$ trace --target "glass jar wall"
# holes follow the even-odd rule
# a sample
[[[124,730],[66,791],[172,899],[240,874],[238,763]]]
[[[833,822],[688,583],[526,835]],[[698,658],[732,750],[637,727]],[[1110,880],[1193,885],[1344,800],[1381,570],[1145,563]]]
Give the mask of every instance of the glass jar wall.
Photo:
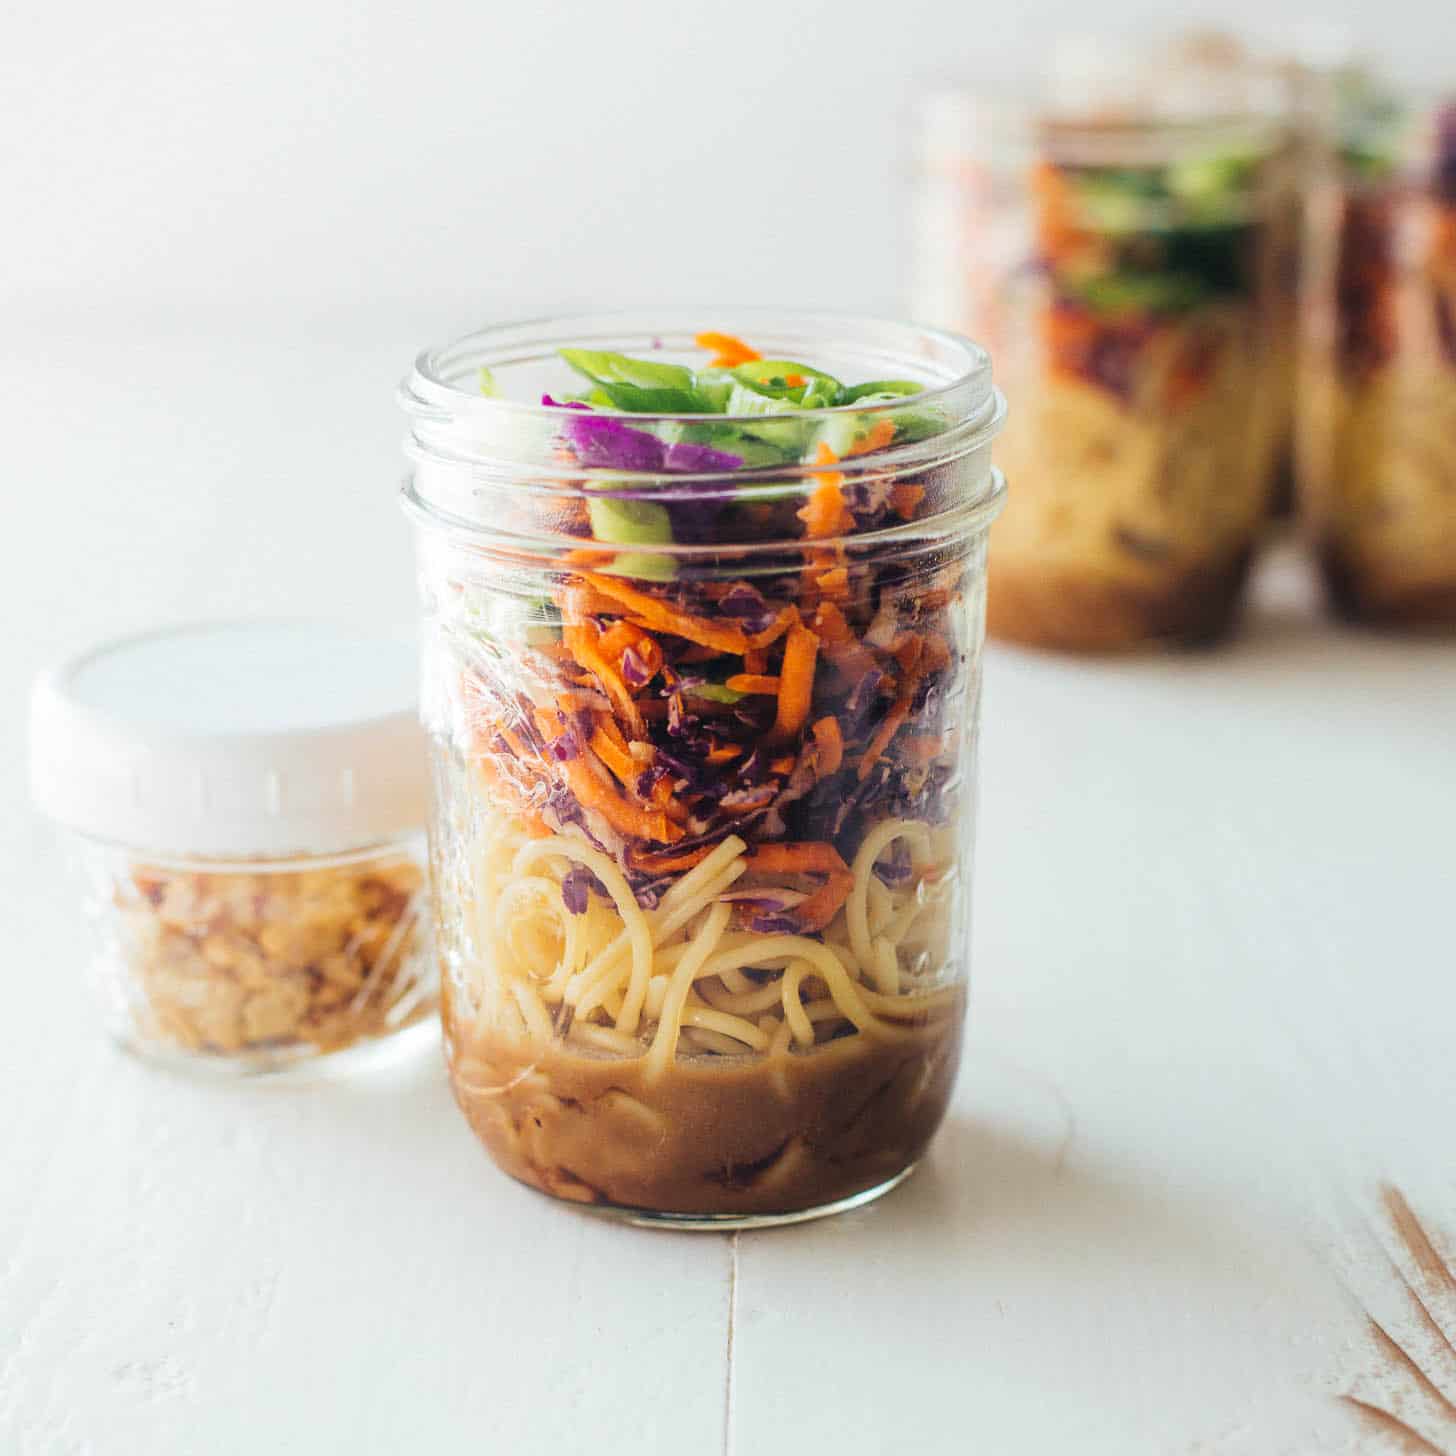
[[[612,315],[490,331],[421,358],[403,393],[413,424],[407,504],[417,523],[426,653],[423,700],[436,780],[432,849],[450,1078],[460,1107],[501,1168],[546,1193],[649,1221],[718,1225],[808,1217],[875,1196],[912,1168],[944,1115],[958,1063],[965,992],[986,531],[1003,495],[988,452],[1002,415],[984,352],[950,335],[836,319],[755,312],[712,321],[733,332],[694,337],[695,318]],[[573,399],[563,347],[585,381]]]
[[[1351,618],[1387,625],[1442,627],[1456,626],[1456,100],[1421,104],[1384,95],[1368,84],[1334,97],[1336,146],[1327,183],[1320,193],[1313,234],[1321,249],[1307,316],[1307,390],[1301,423],[1301,470],[1310,525],[1335,605]]]
[[[1288,448],[1293,328],[1276,326],[1290,311],[1287,272],[1293,202],[1287,129],[1257,115],[1180,120],[1009,106],[955,93],[937,98],[924,117],[917,313],[970,329],[988,343],[1015,409],[997,456],[1017,487],[992,549],[988,628],[1006,639],[1073,650],[1114,649],[1160,639],[1201,643],[1222,635],[1236,610],[1254,541],[1270,512]]]

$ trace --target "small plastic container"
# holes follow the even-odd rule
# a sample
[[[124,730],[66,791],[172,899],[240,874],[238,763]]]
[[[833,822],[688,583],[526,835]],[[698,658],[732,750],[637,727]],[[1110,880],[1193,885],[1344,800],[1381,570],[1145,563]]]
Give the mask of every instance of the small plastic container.
[[[424,827],[427,775],[415,707],[415,654],[408,643],[316,624],[268,622],[178,628],[102,646],[41,675],[33,692],[31,778],[36,807],[65,830],[95,945],[90,967],[107,1028],[127,1049],[182,1066],[249,1074],[371,1058],[401,1045],[405,1034],[431,1039],[437,987],[426,898]]]

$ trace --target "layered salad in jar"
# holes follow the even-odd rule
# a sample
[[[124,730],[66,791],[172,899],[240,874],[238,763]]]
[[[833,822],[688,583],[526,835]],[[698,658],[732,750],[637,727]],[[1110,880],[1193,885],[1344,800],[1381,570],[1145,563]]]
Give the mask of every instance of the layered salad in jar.
[[[459,1105],[498,1163],[517,1179],[566,1200],[682,1220],[786,1216],[833,1207],[890,1184],[913,1166],[947,1109],[961,1041],[985,528],[1000,499],[985,451],[1001,416],[987,379],[985,407],[969,424],[915,377],[845,381],[820,360],[770,357],[736,336],[711,332],[634,352],[562,348],[531,424],[549,431],[552,469],[516,480],[492,532],[452,531],[415,476],[428,651],[425,706],[438,776],[433,847],[450,1077]]]
[[[1317,316],[1311,374],[1320,380],[1307,401],[1309,511],[1334,602],[1347,616],[1389,625],[1444,626],[1456,625],[1456,101],[1419,110],[1367,91],[1346,102],[1328,234],[1333,240],[1324,315]]]
[[[998,532],[992,564],[988,625],[996,635],[1040,645],[1080,649],[1117,648],[1163,638],[1197,643],[1221,635],[1234,613],[1255,537],[1268,508],[1279,444],[1280,406],[1270,347],[1271,256],[1261,177],[1270,155],[1252,136],[1231,136],[1216,146],[1149,139],[1115,126],[1090,140],[1080,129],[1049,125],[1028,176],[1032,252],[1020,272],[1005,280],[1001,308],[1011,389],[1019,405],[998,458],[1020,488]]]

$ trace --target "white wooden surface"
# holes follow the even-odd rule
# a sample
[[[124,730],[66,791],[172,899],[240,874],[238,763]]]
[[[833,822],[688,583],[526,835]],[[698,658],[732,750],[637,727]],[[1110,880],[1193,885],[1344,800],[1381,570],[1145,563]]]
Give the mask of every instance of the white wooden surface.
[[[23,690],[36,666],[97,638],[183,617],[283,611],[398,621],[413,605],[406,525],[395,509],[394,379],[437,320],[405,319],[367,334],[322,320],[210,340],[185,328],[0,335],[9,464],[3,568],[3,881],[13,905],[0,1036],[0,1451],[22,1456],[201,1453],[734,1452],[1230,1453],[1455,1450],[1456,1280],[1394,1236],[1387,1183],[1399,1188],[1449,1265],[1456,1250],[1456,915],[1456,645],[1366,638],[1324,624],[1297,564],[1273,562],[1244,638],[1220,655],[1091,663],[994,650],[988,666],[972,1034],[952,1117],[918,1177],[879,1206],[820,1225],[740,1237],[665,1235],[607,1226],[538,1199],[494,1173],[453,1108],[434,1058],[359,1081],[286,1086],[201,1087],[130,1062],[93,1036],[80,979],[81,930],[57,860],[23,804]],[[1393,1411],[1415,1436],[1340,1397]],[[1412,1359],[1380,1347],[1372,1314]]]

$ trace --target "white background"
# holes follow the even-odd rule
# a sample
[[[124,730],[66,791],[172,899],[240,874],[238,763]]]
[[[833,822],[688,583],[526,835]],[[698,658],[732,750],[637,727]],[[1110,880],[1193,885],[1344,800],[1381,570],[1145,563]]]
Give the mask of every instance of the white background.
[[[0,399],[6,443],[0,558],[0,879],[13,907],[0,1035],[0,1449],[6,1456],[389,1455],[402,1451],[801,1452],[1260,1456],[1379,1448],[1336,1396],[1358,1390],[1449,1447],[1452,1423],[1403,1378],[1379,1379],[1362,1302],[1424,1358],[1438,1359],[1400,1292],[1376,1189],[1395,1178],[1434,1228],[1456,1232],[1450,1109],[1456,1102],[1450,900],[1456,662],[1449,644],[1386,641],[1328,627],[1295,564],[1265,577],[1249,632],[1219,656],[1078,663],[997,649],[989,655],[974,1003],[966,1070],[946,1132],[918,1178],[877,1208],[827,1224],[729,1242],[606,1229],[515,1188],[490,1170],[429,1061],[391,1079],[299,1088],[195,1088],[122,1059],[89,1032],[75,901],[23,803],[23,689],[39,664],[101,638],[177,619],[289,612],[390,622],[412,613],[408,533],[394,501],[401,427],[390,396],[414,349],[481,322],[558,308],[715,299],[896,310],[911,78],[1019,66],[1078,5],[838,4],[396,6],[250,3],[14,7],[0,21]],[[1341,0],[1332,15],[1383,31],[1410,67],[1454,49],[1447,5]],[[1242,0],[1218,13],[1274,23],[1275,7]]]
[[[1456,24],[1443,0],[1244,0],[970,3],[965,0],[739,0],[718,6],[655,0],[400,5],[340,0],[60,4],[10,6],[1,24],[0,303],[85,319],[131,305],[202,331],[262,312],[309,331],[403,307],[421,339],[505,314],[652,301],[740,300],[883,311],[899,303],[896,235],[908,148],[906,113],[926,77],[1013,77],[1036,64],[1054,36],[1095,16],[1117,32],[1196,20],[1248,24],[1277,39],[1315,14],[1417,72],[1452,62]]]

